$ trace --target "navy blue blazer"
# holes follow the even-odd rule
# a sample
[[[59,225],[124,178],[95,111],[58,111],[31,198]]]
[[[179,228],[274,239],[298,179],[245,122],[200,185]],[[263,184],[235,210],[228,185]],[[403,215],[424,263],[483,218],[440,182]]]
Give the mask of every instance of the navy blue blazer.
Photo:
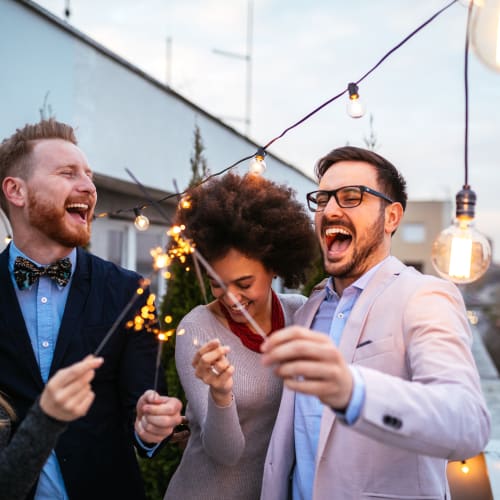
[[[157,342],[153,333],[128,331],[122,325],[136,313],[146,297],[137,296],[137,303],[100,353],[105,360],[92,383],[96,397],[87,415],[70,424],[58,441],[56,451],[70,500],[125,499],[137,500],[145,498],[143,486],[135,454],[133,426],[136,402],[145,390],[154,388]],[[140,276],[90,254],[79,248],[77,261],[54,353],[50,374],[79,360],[96,349],[111,326],[138,288]],[[11,279],[8,272],[8,248],[0,254],[0,390],[8,395],[20,422],[44,387]],[[165,393],[162,381],[161,392]]]

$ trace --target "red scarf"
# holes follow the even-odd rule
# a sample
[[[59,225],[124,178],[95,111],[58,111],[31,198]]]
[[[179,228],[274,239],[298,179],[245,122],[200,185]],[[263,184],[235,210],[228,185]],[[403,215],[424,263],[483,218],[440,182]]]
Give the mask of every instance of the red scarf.
[[[260,353],[260,347],[264,340],[262,336],[254,332],[248,327],[246,323],[241,323],[234,321],[223,303],[219,301],[221,311],[222,311],[228,323],[229,328],[234,334],[238,336],[243,344],[252,351]],[[267,334],[269,335],[285,326],[283,310],[280,302],[275,292],[271,289],[272,295],[271,326],[271,331]]]

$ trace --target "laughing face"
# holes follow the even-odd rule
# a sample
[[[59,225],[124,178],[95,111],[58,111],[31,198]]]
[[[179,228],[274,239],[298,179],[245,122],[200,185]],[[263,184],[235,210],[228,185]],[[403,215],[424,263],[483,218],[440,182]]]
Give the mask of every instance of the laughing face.
[[[387,209],[391,205],[379,198],[364,192],[361,204],[353,208],[340,208],[333,196],[323,211],[316,212],[315,217],[316,232],[320,242],[324,259],[325,271],[335,278],[335,284],[339,292],[355,281],[372,267],[389,255],[391,234],[394,229],[395,220],[392,214],[388,217]],[[326,171],[319,184],[319,190],[333,190],[344,186],[361,185],[380,191],[375,168],[368,163],[353,161],[343,161],[334,164]]]
[[[30,175],[26,182],[26,202],[25,206],[26,222],[32,229],[34,237],[45,244],[50,242],[65,248],[71,248],[88,244],[90,237],[91,223],[96,201],[96,190],[92,180],[92,172],[85,157],[79,148],[72,143],[59,139],[40,140],[34,147],[30,160],[33,166]]]
[[[253,319],[263,328],[268,328],[271,317],[271,285],[273,277],[273,273],[265,268],[261,262],[247,257],[235,249],[231,249],[224,257],[212,263],[213,268],[227,288],[236,298]],[[232,301],[214,278],[210,276],[210,283],[213,295],[229,313],[234,321],[241,323],[248,323],[239,306]]]

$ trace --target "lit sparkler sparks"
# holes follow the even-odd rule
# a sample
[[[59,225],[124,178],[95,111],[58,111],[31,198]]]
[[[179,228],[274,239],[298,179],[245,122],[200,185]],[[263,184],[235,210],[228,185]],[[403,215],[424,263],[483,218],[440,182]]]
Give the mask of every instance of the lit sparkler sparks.
[[[174,259],[178,259],[181,263],[185,263],[187,255],[193,252],[194,248],[187,239],[182,238],[181,234],[185,227],[183,226],[173,226],[167,233],[173,240],[177,246],[172,245],[166,253],[160,248],[156,248],[150,251],[153,258],[153,268],[155,272],[166,268],[171,264]],[[134,316],[133,320],[128,321],[125,326],[137,332],[143,330],[151,332],[158,335],[160,330],[154,304],[155,298],[155,294],[150,294],[140,312]],[[102,350],[137,300],[138,296],[143,295],[146,289],[150,284],[150,277],[141,280],[139,287],[130,300],[121,312],[93,354],[97,356]],[[164,275],[167,279],[171,276],[167,270]],[[168,339],[174,332],[167,334],[171,331],[166,332]]]
[[[142,295],[144,293],[145,289],[150,283],[149,279],[145,279],[141,280],[139,288],[135,292],[130,300],[121,312],[99,345],[94,353],[95,356],[98,356],[99,354],[125,317],[136,301],[138,296]]]

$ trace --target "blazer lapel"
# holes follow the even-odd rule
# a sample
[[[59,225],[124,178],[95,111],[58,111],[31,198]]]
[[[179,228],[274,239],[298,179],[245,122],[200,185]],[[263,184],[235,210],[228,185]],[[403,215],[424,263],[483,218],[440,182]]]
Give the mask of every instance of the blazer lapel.
[[[339,348],[346,361],[350,363],[354,358],[357,345],[362,334],[368,313],[374,301],[382,292],[399,274],[405,267],[403,263],[391,256],[387,260],[376,272],[369,282],[366,288],[362,291],[351,312],[348,319],[343,332]]]
[[[24,319],[8,269],[9,251],[10,245],[0,255],[0,281],[2,289],[0,300],[0,333],[1,334],[0,343],[7,343],[13,346],[19,363],[26,365],[28,371],[39,386],[43,386],[39,368],[35,357]]]
[[[295,324],[296,324],[310,328],[318,309],[325,297],[326,293],[325,288],[319,288],[319,284],[317,289],[316,287],[313,293],[308,300],[304,306],[299,309],[295,315],[294,320]]]
[[[352,362],[360,338],[365,324],[368,313],[374,301],[379,295],[397,276],[406,267],[399,260],[391,256],[387,260],[377,271],[359,297],[352,310],[343,331],[340,343],[339,348],[347,363]],[[334,411],[325,406],[322,414],[320,433],[318,444],[318,451],[316,456],[317,464],[322,456],[329,436],[333,428],[336,416]]]
[[[79,334],[82,324],[82,320],[85,316],[84,312],[90,293],[90,277],[89,260],[87,254],[78,247],[76,268],[71,283],[71,288],[69,292],[61,324],[59,332],[50,372],[52,374],[63,365],[64,356],[73,336]]]

